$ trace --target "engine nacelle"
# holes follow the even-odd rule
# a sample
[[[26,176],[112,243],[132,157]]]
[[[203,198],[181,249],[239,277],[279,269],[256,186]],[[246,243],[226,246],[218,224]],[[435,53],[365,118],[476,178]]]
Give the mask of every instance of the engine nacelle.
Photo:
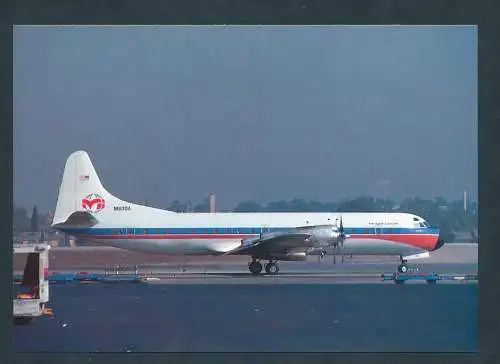
[[[339,241],[340,235],[339,229],[335,226],[331,225],[325,225],[323,226],[306,227],[300,228],[300,231],[306,232],[312,234],[312,239],[314,247],[325,247],[335,245]]]
[[[273,257],[278,260],[283,261],[303,261],[307,260],[307,256],[305,252],[291,252],[293,253],[283,254],[273,254]]]

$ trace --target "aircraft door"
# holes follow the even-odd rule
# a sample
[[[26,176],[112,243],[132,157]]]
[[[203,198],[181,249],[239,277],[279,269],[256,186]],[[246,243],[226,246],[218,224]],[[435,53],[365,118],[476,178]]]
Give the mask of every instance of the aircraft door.
[[[371,235],[376,235],[377,233],[377,229],[376,225],[372,224],[374,223],[369,223],[369,225],[372,225],[368,227],[368,234]]]
[[[270,229],[268,225],[262,225],[260,229],[260,234],[261,236],[266,233],[270,232]]]

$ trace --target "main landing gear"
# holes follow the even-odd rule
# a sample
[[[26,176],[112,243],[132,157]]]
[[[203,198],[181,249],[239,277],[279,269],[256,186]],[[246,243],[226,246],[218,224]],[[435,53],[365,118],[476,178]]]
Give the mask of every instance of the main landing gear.
[[[278,274],[279,270],[279,266],[278,266],[277,262],[270,261],[270,262],[265,265],[265,270],[267,274]]]
[[[257,275],[261,273],[262,269],[263,268],[261,263],[255,260],[253,260],[253,261],[249,263],[249,268],[250,272],[254,275]]]
[[[257,260],[253,258],[252,262],[250,262],[248,266],[250,271],[253,275],[257,275],[261,273],[263,268],[262,264]],[[264,269],[266,273],[269,274],[273,275],[278,273],[279,271],[279,267],[277,263],[277,261],[271,260],[265,265]]]

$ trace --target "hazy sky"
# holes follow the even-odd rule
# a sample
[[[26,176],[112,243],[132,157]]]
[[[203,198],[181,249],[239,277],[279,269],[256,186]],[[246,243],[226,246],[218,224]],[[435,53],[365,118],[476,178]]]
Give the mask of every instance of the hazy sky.
[[[261,202],[298,197],[328,201],[368,194],[400,198],[413,195],[429,198],[439,195],[451,199],[460,199],[464,188],[475,198],[477,189],[477,33],[474,27],[14,27],[14,202],[30,208],[35,203],[43,210],[54,208],[65,160],[73,150],[87,150],[105,187],[119,198],[140,203],[147,199],[155,206],[165,207],[174,199],[200,201],[211,191],[216,193],[218,207],[230,208],[240,201],[251,199]]]

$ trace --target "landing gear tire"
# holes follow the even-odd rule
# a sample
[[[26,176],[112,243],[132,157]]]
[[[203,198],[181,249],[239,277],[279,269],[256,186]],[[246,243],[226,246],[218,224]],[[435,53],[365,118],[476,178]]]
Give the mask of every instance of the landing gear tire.
[[[398,268],[397,267],[399,273],[406,273],[408,272],[408,268],[406,264],[404,263],[403,263],[399,265]]]
[[[261,273],[262,269],[262,265],[260,262],[256,261],[252,261],[249,265],[249,270],[253,275],[257,275]]]
[[[273,275],[278,274],[279,270],[279,266],[275,263],[267,263],[265,266],[265,270],[267,274],[269,274]]]

